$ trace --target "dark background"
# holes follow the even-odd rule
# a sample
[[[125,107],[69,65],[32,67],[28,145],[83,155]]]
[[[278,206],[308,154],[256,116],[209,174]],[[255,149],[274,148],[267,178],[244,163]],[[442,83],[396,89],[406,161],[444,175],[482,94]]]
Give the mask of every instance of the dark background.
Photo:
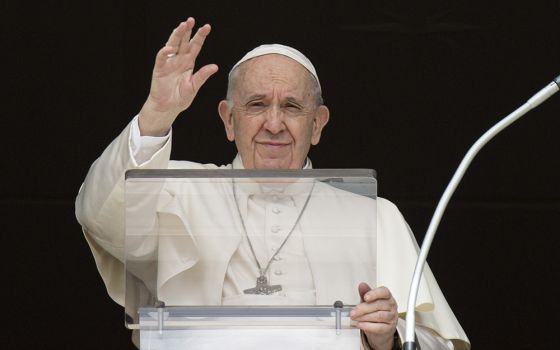
[[[321,142],[311,153],[315,167],[375,168],[379,175],[379,194],[397,203],[421,242],[439,197],[467,149],[483,132],[560,74],[560,1],[536,1],[518,5],[508,1],[372,1],[231,2],[203,1],[43,2],[27,3],[4,2],[1,6],[3,71],[2,82],[3,167],[0,194],[0,211],[5,224],[1,240],[4,251],[2,296],[5,305],[2,344],[21,349],[130,349],[129,332],[123,328],[123,309],[109,299],[74,214],[74,199],[90,164],[138,111],[147,95],[154,56],[178,22],[191,16],[214,27],[198,62],[219,64],[220,72],[205,85],[192,106],[174,126],[174,158],[222,164],[230,162],[236,150],[226,141],[216,104],[225,94],[227,71],[246,52],[259,44],[278,42],[299,48],[315,63],[332,117]],[[478,155],[455,194],[440,227],[429,260],[444,293],[476,349],[535,349],[555,346],[553,314],[559,311],[558,263],[560,203],[560,96],[555,96],[502,133]]]

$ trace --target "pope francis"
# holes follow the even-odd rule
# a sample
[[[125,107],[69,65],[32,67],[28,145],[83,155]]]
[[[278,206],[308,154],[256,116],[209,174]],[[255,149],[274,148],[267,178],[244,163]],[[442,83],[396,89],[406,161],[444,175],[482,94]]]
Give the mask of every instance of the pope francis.
[[[245,55],[230,71],[226,99],[218,103],[218,109],[228,140],[235,142],[238,154],[231,164],[222,166],[170,160],[171,144],[171,128],[180,113],[187,109],[208,78],[219,70],[214,63],[195,69],[195,61],[212,28],[206,24],[193,33],[196,20],[189,18],[174,29],[164,47],[157,53],[149,95],[140,112],[93,164],[76,199],[76,213],[110,296],[124,306],[124,173],[130,169],[310,169],[312,163],[307,157],[310,147],[319,143],[322,131],[329,119],[329,110],[323,103],[318,75],[311,62],[300,52],[290,47],[277,44],[259,46]],[[310,218],[299,213],[316,213],[309,195],[274,198],[275,205],[270,207],[272,217],[291,212],[296,219],[294,224],[284,227],[269,225],[263,215],[272,197],[265,195],[243,200],[245,188],[241,185],[234,192],[235,215],[230,219],[245,236],[219,247],[223,257],[212,272],[204,266],[205,254],[213,254],[187,240],[170,243],[169,251],[192,251],[193,258],[183,264],[172,264],[159,292],[171,300],[188,297],[183,293],[177,296],[172,285],[181,278],[198,283],[206,283],[213,292],[190,296],[190,302],[216,305],[241,304],[252,295],[280,298],[286,297],[301,304],[322,304],[330,300],[328,286],[324,285],[320,270],[313,266],[314,256],[321,246],[321,242],[314,242],[305,227]],[[404,322],[407,294],[417,254],[417,246],[413,236],[397,208],[388,200],[376,198],[377,220],[363,222],[362,229],[367,230],[373,225],[377,235],[374,248],[357,246],[351,249],[357,258],[364,256],[374,260],[376,272],[358,269],[348,283],[353,285],[335,287],[345,295],[355,295],[356,305],[350,314],[363,336],[363,348],[382,350],[400,348],[400,335],[404,333]],[[446,301],[428,266],[424,273],[417,306],[417,338],[422,349],[470,349],[469,341]],[[257,237],[252,241],[247,234],[251,227],[269,227],[274,232],[285,230],[277,244],[279,252],[263,255]],[[195,226],[197,219],[208,215],[203,202],[188,206],[195,209],[184,212],[161,209],[161,221],[180,219],[184,227]],[[290,271],[290,264],[280,270],[282,256],[309,263],[297,264],[297,272],[285,274],[296,277],[284,280],[284,287],[269,282],[269,276]],[[324,194],[331,190],[319,184],[302,192]],[[342,201],[334,201],[337,215],[346,210]],[[358,207],[367,208],[369,204],[365,202]],[[224,205],[224,212],[232,209]]]

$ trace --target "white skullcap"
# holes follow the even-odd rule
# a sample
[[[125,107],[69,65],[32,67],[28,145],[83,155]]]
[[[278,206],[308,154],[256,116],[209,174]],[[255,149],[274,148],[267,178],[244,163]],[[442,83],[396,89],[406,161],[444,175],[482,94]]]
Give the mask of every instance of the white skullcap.
[[[283,55],[292,59],[299,63],[309,71],[313,76],[317,82],[320,91],[321,88],[317,74],[315,69],[313,65],[309,59],[299,51],[291,47],[279,44],[266,44],[257,47],[250,51],[233,66],[228,75],[231,76],[231,73],[241,64],[253,58],[269,54],[276,54]]]

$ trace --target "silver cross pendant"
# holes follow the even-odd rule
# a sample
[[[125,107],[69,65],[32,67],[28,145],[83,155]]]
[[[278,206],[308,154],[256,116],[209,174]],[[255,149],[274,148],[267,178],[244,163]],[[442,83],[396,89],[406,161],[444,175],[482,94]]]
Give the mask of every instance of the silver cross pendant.
[[[282,290],[282,289],[281,285],[269,285],[268,282],[267,277],[263,275],[262,275],[257,278],[256,287],[244,290],[244,294],[270,295],[271,294]]]

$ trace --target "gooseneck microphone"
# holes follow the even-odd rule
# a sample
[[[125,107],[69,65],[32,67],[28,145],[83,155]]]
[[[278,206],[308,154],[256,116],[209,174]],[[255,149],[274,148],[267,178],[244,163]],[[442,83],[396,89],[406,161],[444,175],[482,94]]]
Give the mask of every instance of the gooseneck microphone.
[[[417,345],[415,342],[415,308],[418,291],[422,273],[432,241],[443,214],[449,201],[471,162],[484,145],[500,132],[528,112],[546,100],[560,89],[560,75],[549,84],[534,95],[524,104],[496,124],[480,137],[471,147],[462,160],[440,199],[429,225],[418,256],[410,288],[407,307],[405,341],[403,345],[403,350],[417,350]]]

